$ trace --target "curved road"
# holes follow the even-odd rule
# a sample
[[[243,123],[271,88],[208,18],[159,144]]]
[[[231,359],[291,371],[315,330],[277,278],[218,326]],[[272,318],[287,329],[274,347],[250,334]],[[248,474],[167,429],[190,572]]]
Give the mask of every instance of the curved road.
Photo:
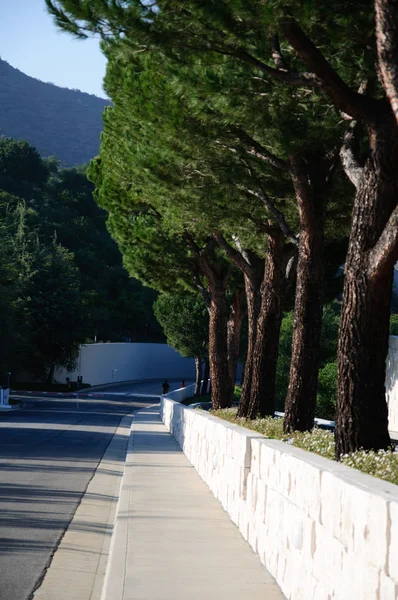
[[[158,400],[144,395],[159,394],[160,382],[145,384],[120,384],[104,391],[104,396],[100,398],[87,398],[79,400],[79,410],[75,398],[44,398],[29,397],[27,406],[22,410],[0,413],[0,600],[26,600],[30,598],[73,515],[102,456],[123,416]],[[175,389],[179,386],[175,381],[171,389]],[[135,394],[144,394],[141,398]]]

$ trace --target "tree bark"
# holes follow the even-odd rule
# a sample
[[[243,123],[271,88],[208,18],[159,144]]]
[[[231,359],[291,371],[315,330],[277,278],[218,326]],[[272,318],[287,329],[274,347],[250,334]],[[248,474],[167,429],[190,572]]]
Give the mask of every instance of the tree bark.
[[[212,389],[212,403],[214,409],[230,407],[232,403],[231,385],[228,362],[227,328],[229,312],[229,308],[226,296],[226,285],[223,278],[217,279],[213,276],[213,281],[209,284],[211,297],[209,313],[210,314],[209,325],[209,352],[210,374]]]
[[[201,396],[205,396],[207,394],[208,388],[209,379],[210,367],[209,360],[205,359],[204,363],[205,363],[204,373],[203,377],[203,381],[201,391]]]
[[[246,417],[253,420],[258,413],[262,416],[273,415],[275,408],[275,386],[279,341],[280,328],[282,316],[281,306],[284,286],[286,263],[286,255],[284,251],[284,237],[280,229],[276,228],[273,232],[269,234],[268,245],[263,282],[261,286],[261,306],[257,326],[257,332],[253,354],[252,364],[251,387],[250,401]]]
[[[375,0],[376,34],[378,61],[382,82],[397,122],[398,124],[398,3],[394,0]]]
[[[245,274],[244,278],[245,284],[248,321],[248,345],[246,357],[241,397],[238,410],[238,416],[242,417],[246,417],[249,410],[251,389],[253,368],[253,359],[258,319],[261,306],[261,283],[257,277],[249,277]]]
[[[227,327],[228,335],[228,362],[229,374],[231,385],[231,396],[233,396],[236,378],[236,374],[239,357],[242,325],[246,312],[243,305],[243,294],[241,290],[234,291],[230,315]]]
[[[223,248],[228,257],[243,274],[244,276],[246,298],[248,319],[248,348],[245,362],[244,377],[241,397],[238,412],[238,416],[246,416],[249,408],[251,386],[253,355],[254,347],[257,330],[257,321],[260,310],[261,300],[260,287],[261,289],[261,280],[258,257],[248,250],[243,250],[240,246],[240,241],[236,239],[239,250],[237,250],[228,243],[220,233],[216,233],[214,237],[219,245]]]
[[[195,369],[196,373],[195,384],[195,390],[194,394],[195,398],[200,396],[200,392],[202,375],[202,363],[200,357],[195,357]]]
[[[388,344],[390,304],[394,263],[398,257],[397,228],[393,218],[397,207],[397,192],[398,130],[393,116],[390,112],[379,125],[370,131],[370,143],[371,153],[366,163],[354,200],[353,220],[346,263],[338,352],[338,385],[336,431],[336,457],[360,449],[387,449],[391,444],[388,429],[388,412],[385,394],[385,375]]]
[[[216,259],[212,261],[209,256],[218,242],[213,238],[209,239],[205,248],[201,249],[196,243],[191,235],[187,233],[186,239],[195,256],[198,271],[195,276],[197,286],[202,295],[209,312],[209,357],[212,398],[212,404],[214,409],[226,408],[232,405],[231,386],[228,365],[227,329],[229,310],[226,294],[230,271],[226,265]],[[206,286],[201,282],[199,272],[207,278]]]
[[[292,157],[292,176],[298,207],[300,223],[299,254],[298,259],[291,360],[289,383],[285,404],[284,432],[289,432],[293,430],[303,431],[312,429],[314,424],[317,391],[320,341],[322,322],[324,276],[323,269],[324,227],[325,213],[327,198],[320,160],[305,160]]]

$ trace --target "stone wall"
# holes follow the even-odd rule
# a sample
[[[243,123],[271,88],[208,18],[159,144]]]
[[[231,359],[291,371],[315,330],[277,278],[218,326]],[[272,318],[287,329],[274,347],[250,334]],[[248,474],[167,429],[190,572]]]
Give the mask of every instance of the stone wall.
[[[389,341],[389,351],[387,361],[386,384],[386,394],[389,410],[389,429],[394,432],[398,432],[398,336],[390,336]]]
[[[199,474],[239,528],[241,533],[279,584],[288,600],[396,600],[398,596],[398,560],[395,554],[398,548],[398,487],[371,477],[350,468],[275,440],[268,440],[259,434],[226,422],[204,412],[187,408],[166,398],[161,398],[161,417]]]
[[[166,395],[162,395],[162,398],[172,400],[179,403],[188,398],[194,396],[196,384],[191,384],[183,388],[180,388],[171,392]],[[201,399],[199,397],[198,401]]]

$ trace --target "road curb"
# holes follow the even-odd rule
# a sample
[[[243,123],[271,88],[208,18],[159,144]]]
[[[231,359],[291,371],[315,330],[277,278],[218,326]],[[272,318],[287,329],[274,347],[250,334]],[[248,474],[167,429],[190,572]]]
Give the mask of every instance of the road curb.
[[[120,496],[115,517],[115,525],[112,532],[112,537],[109,558],[107,564],[106,572],[103,583],[102,594],[100,600],[121,600],[123,597],[123,592],[126,569],[125,561],[119,561],[116,566],[112,563],[116,540],[118,544],[118,553],[123,548],[122,556],[125,556],[127,551],[128,539],[127,529],[125,521],[129,511],[130,489],[130,484],[131,472],[133,467],[131,458],[134,451],[135,418],[132,418],[124,468],[120,489]],[[136,411],[136,414],[143,411],[154,410],[158,410],[159,404],[154,404]],[[111,571],[113,577],[111,580]]]
[[[133,419],[133,413],[122,418],[71,520],[52,557],[38,588],[34,592],[32,598],[38,600],[101,600],[108,564],[111,557],[113,533],[117,517],[128,447]]]

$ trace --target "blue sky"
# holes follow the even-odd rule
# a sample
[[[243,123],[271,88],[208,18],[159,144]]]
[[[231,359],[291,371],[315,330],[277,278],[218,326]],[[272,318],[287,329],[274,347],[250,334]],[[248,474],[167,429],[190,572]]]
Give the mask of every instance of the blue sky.
[[[51,17],[46,11],[44,0],[0,0],[0,57],[26,74],[46,82],[50,82],[63,87],[74,88],[103,97],[107,97],[102,88],[102,81],[105,73],[106,61],[99,48],[99,43],[98,39],[78,40],[56,28]]]

